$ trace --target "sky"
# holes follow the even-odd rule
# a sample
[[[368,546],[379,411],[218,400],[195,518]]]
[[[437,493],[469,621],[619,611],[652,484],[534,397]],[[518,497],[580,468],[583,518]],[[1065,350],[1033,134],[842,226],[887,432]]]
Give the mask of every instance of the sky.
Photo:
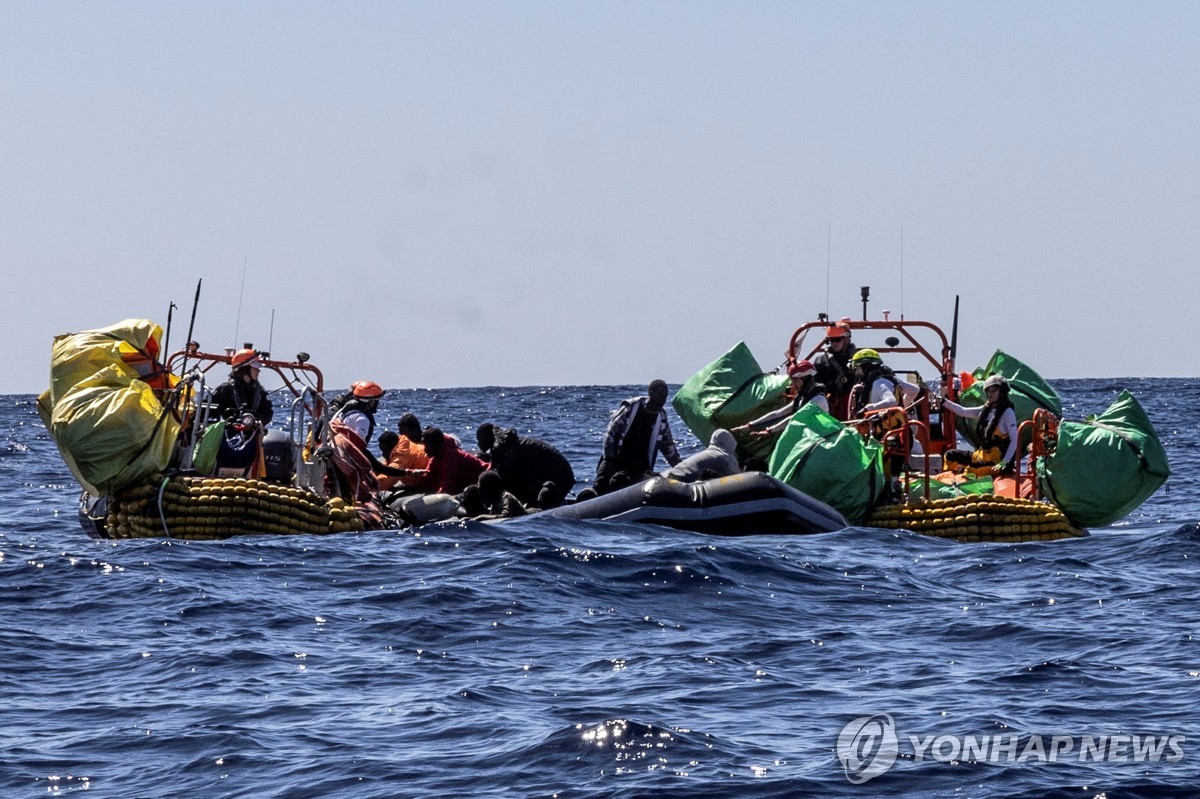
[[[741,340],[767,369],[778,365],[794,328],[819,314],[861,316],[860,286],[871,286],[871,309],[948,324],[960,296],[959,367],[973,369],[1001,348],[1050,378],[1197,375],[1200,249],[1200,2],[573,2],[0,2],[0,266],[5,274],[1,394],[44,390],[53,336],[139,317],[165,324],[174,301],[172,343],[184,341],[198,279],[204,280],[192,337],[213,351],[248,340],[278,357],[307,350],[334,391],[362,378],[396,388],[681,382]]]

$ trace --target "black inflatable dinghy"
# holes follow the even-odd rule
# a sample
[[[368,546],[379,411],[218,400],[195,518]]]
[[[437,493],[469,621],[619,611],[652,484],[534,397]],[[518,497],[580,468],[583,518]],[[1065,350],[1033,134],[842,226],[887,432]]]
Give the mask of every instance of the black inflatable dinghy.
[[[727,477],[686,483],[659,476],[603,496],[541,512],[535,516],[557,518],[644,522],[698,532],[727,535],[782,533],[802,534],[836,531],[848,526],[846,520],[833,508],[762,472],[747,472]]]

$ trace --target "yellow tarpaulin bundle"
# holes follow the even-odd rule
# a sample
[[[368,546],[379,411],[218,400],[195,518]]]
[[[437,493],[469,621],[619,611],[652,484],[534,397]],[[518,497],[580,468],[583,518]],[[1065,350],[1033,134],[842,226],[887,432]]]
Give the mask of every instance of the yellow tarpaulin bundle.
[[[167,467],[181,424],[162,404],[151,385],[171,386],[175,379],[158,371],[157,357],[162,328],[149,320],[129,319],[102,329],[56,336],[52,348],[50,388],[38,398],[38,411],[71,471],[87,492],[103,497]]]

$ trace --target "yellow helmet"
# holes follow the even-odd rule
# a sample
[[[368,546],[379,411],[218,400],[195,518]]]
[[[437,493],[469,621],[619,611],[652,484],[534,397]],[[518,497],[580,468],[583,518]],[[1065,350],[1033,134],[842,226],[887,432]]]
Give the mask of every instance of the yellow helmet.
[[[850,363],[859,364],[866,362],[882,363],[882,359],[877,351],[869,348],[865,348],[856,351],[854,355],[850,358]]]

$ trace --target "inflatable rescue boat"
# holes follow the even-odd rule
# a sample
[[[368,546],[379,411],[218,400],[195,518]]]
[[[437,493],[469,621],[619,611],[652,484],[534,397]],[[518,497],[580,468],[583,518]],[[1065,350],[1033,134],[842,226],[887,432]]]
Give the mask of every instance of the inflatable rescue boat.
[[[261,369],[277,375],[289,399],[286,428],[247,436],[214,417],[213,391],[206,378],[215,367],[229,368],[234,352],[206,353],[193,343],[161,363],[158,358],[163,329],[151,321],[130,319],[102,329],[56,336],[51,357],[51,386],[38,398],[38,411],[70,470],[83,488],[79,512],[81,526],[94,538],[131,538],[157,536],[213,540],[243,534],[310,534],[362,530],[383,523],[379,510],[327,495],[329,464],[312,457],[321,439],[320,423],[325,409],[322,374],[302,352],[292,361],[271,359],[269,353],[255,352]]]
[[[985,366],[970,373],[957,371],[958,299],[950,336],[932,322],[868,314],[869,287],[862,288],[863,318],[832,320],[825,314],[796,328],[787,343],[783,364],[765,371],[742,341],[691,377],[673,397],[674,409],[702,442],[720,427],[736,434],[739,460],[762,459],[773,477],[841,513],[850,524],[899,528],[961,540],[1044,540],[1082,536],[1084,527],[1110,525],[1131,512],[1164,483],[1170,473],[1162,444],[1140,403],[1124,390],[1105,412],[1079,420],[1065,419],[1059,394],[1029,366],[999,350]],[[985,404],[982,383],[993,374],[1003,376],[1018,423],[1018,449],[1010,468],[993,475],[990,468],[973,466],[962,472],[951,457],[982,447],[974,424],[957,416],[943,399],[971,408]],[[883,374],[894,387],[895,404],[887,409],[855,414],[844,386],[855,378],[846,353],[870,351],[874,371],[864,386]],[[809,387],[828,398],[829,411],[812,402],[793,401],[792,369],[800,380],[835,380],[842,386]],[[767,434],[751,432],[751,421],[775,417],[791,403],[794,412]],[[837,353],[829,342],[841,340]]]

